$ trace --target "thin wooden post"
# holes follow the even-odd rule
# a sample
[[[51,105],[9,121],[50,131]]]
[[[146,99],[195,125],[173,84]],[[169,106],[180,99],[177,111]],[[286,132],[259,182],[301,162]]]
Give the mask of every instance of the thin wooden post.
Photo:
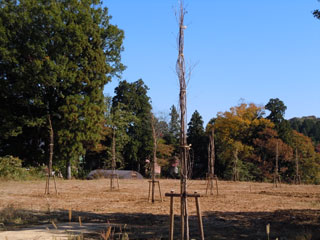
[[[161,203],[163,200],[160,187],[160,182],[158,180],[158,186],[160,195]]]
[[[112,136],[112,173],[110,177],[110,190],[112,191],[114,187],[113,184],[114,186],[113,179],[115,174],[116,160],[116,144],[115,131],[115,127],[113,127]]]
[[[185,197],[187,198],[190,197],[194,197],[195,199],[196,206],[197,210],[198,222],[199,226],[199,230],[201,238],[202,239],[204,239],[204,233],[203,228],[202,217],[200,207],[200,203],[198,198],[199,198],[202,196],[196,192],[193,194],[189,194],[187,193]],[[173,198],[175,197],[179,197],[181,200],[181,194],[175,194],[173,190],[172,189],[171,193],[166,193],[165,195],[166,197],[170,197],[170,224],[169,235],[169,239],[173,239],[174,223],[173,204]]]
[[[201,212],[200,205],[199,197],[197,195],[196,197],[197,193],[196,191],[195,193],[196,207],[197,211],[198,221],[199,229],[201,237],[201,240],[204,240],[204,232],[203,227],[202,216]]]
[[[155,186],[155,181],[152,181],[152,203],[156,202],[155,201],[155,197],[154,194],[155,196],[154,192]]]
[[[274,177],[273,181],[274,185],[274,187],[278,188],[278,183],[281,188],[281,179],[278,171],[279,167],[278,161],[279,155],[279,142],[277,138],[276,147],[276,160],[275,164]]]
[[[173,204],[174,198],[173,194],[174,192],[175,191],[171,190],[171,194],[172,194],[170,197],[170,223],[169,238],[171,240],[173,240],[174,232],[174,209]]]
[[[155,200],[155,196],[154,194],[155,188],[154,186],[153,195],[152,194],[151,192],[153,190],[151,189],[152,185],[156,185],[156,184],[158,185],[159,193],[160,198],[161,202],[163,201],[161,191],[160,185],[160,181],[154,180],[155,181],[151,180],[147,181],[149,182],[149,189],[148,198],[148,202],[150,199],[150,195],[153,196],[153,200],[154,202]]]
[[[296,147],[295,156],[296,172],[296,174],[294,178],[294,183],[297,184],[301,184],[301,178],[299,172],[299,163],[298,154],[298,150]]]
[[[233,174],[233,181],[239,181],[239,177],[238,162],[238,149],[237,146],[234,150],[234,159]]]
[[[213,126],[209,126],[211,127],[211,129],[209,133],[208,155],[208,168],[207,179],[206,196],[208,193],[208,189],[210,189],[210,195],[213,195],[214,182],[213,182],[215,179],[216,183],[216,187],[217,194],[218,196],[218,185],[217,176],[214,175],[215,154],[214,135],[214,130]]]
[[[206,195],[208,195],[208,190],[210,190],[210,195],[213,195],[213,188],[214,182],[215,180],[216,186],[216,192],[218,197],[218,180],[217,176],[211,174],[207,174],[207,182],[206,191]]]
[[[50,177],[53,177],[55,189],[55,193],[58,194],[56,184],[55,177],[52,173],[53,152],[54,148],[54,134],[51,119],[50,114],[48,114],[47,119],[48,117],[49,129],[50,136],[49,151],[49,157],[48,168],[47,177],[46,181],[45,194],[50,194]]]
[[[218,178],[219,177],[215,176],[216,183],[216,187],[217,195],[217,197],[219,193],[218,190]]]
[[[149,187],[148,196],[148,200],[149,202],[151,191],[150,192],[151,189],[151,185],[149,180]]]

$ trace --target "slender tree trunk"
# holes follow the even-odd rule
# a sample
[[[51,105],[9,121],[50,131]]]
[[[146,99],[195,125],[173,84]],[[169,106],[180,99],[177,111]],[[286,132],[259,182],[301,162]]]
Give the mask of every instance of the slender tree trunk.
[[[209,157],[209,163],[208,170],[209,174],[211,174],[213,178],[214,174],[214,170],[215,158],[215,153],[214,136],[214,130],[212,127],[211,133],[209,137],[209,144],[210,148]]]
[[[155,185],[155,165],[157,161],[156,153],[157,149],[157,138],[155,128],[155,122],[153,114],[151,114],[151,121],[153,140],[153,153],[152,170],[152,203],[154,203],[154,199]]]
[[[234,153],[234,162],[233,175],[233,179],[234,181],[238,181],[239,180],[239,176],[238,163],[238,148],[235,148]]]
[[[278,168],[279,170],[278,162],[279,155],[278,151],[279,153],[278,145],[278,141],[277,139],[276,146],[276,162],[275,171],[275,175],[278,176]]]
[[[115,133],[115,129],[113,126],[112,139],[112,174],[110,180],[110,190],[111,190],[115,187],[113,186],[114,184],[114,180],[113,182],[115,175],[116,159],[116,142]]]
[[[299,165],[298,152],[297,147],[295,153],[296,157],[295,161],[296,165],[296,177],[300,176],[299,175]]]
[[[116,166],[116,138],[115,129],[113,129],[112,144],[112,172],[114,175],[115,171],[114,173]]]
[[[48,170],[49,178],[52,174],[52,170],[53,156],[54,140],[54,135],[51,119],[50,114],[48,114],[48,118],[50,134],[49,152],[49,157]]]
[[[183,55],[184,45],[184,29],[186,28],[184,25],[184,19],[185,11],[183,6],[183,2],[181,0],[180,4],[179,21],[179,52],[177,61],[176,65],[176,69],[178,76],[180,84],[180,92],[179,97],[181,116],[180,120],[181,125],[180,140],[180,152],[181,174],[180,184],[181,190],[181,240],[189,240],[189,225],[188,218],[187,195],[187,187],[188,165],[188,150],[186,134],[186,91],[185,70],[184,53]]]

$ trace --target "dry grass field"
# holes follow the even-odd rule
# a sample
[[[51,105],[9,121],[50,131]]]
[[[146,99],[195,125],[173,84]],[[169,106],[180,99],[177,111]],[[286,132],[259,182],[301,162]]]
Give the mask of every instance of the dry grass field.
[[[51,195],[45,197],[44,193],[45,181],[12,182],[0,182],[0,240],[10,230],[18,230],[25,227],[36,226],[40,227],[44,224],[51,224],[53,220],[57,225],[69,222],[68,210],[72,208],[72,224],[78,224],[80,216],[84,227],[89,226],[113,226],[112,231],[128,234],[129,239],[167,239],[169,227],[169,198],[163,197],[162,203],[156,190],[156,203],[148,203],[148,180],[119,180],[120,186],[120,191],[110,191],[108,178],[99,180],[57,180],[58,193],[56,197],[51,184]],[[262,183],[236,182],[219,181],[219,195],[205,196],[206,182],[199,180],[189,181],[188,190],[192,193],[196,191],[204,196],[200,198],[204,228],[206,239],[267,239],[266,230],[266,224],[271,224],[270,239],[294,239],[299,240],[320,239],[320,186],[304,185],[290,185],[282,184],[280,188],[274,188],[272,184]],[[189,199],[190,225],[191,239],[199,239],[195,203],[194,199]],[[171,190],[179,192],[179,180],[160,180],[163,195]],[[175,238],[179,239],[179,199],[175,198]],[[98,228],[93,232],[83,232],[82,239],[103,239],[100,235],[102,230]]]

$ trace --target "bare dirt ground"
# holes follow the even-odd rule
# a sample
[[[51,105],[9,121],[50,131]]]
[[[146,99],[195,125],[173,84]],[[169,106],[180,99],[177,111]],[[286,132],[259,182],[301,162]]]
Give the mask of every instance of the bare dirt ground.
[[[156,190],[156,200],[154,204],[148,202],[148,180],[119,180],[120,186],[120,191],[110,191],[109,179],[99,180],[57,180],[58,196],[54,195],[52,183],[50,196],[44,196],[45,181],[11,182],[0,182],[0,239],[28,239],[26,238],[13,237],[25,233],[17,231],[28,226],[30,231],[37,231],[37,239],[53,239],[52,236],[59,230],[67,234],[66,226],[74,226],[75,233],[82,232],[83,239],[102,239],[99,234],[110,226],[120,235],[128,234],[130,239],[167,239],[169,227],[169,198],[163,196],[163,202],[160,201],[159,192]],[[282,184],[280,188],[274,188],[272,184],[262,183],[236,182],[219,181],[219,195],[205,196],[206,188],[206,180],[189,181],[188,191],[192,193],[196,191],[204,196],[200,198],[205,235],[206,239],[267,239],[266,230],[266,224],[270,224],[270,239],[294,239],[299,240],[320,239],[320,186],[304,185],[290,185]],[[190,218],[190,234],[192,239],[199,239],[195,203],[194,199],[188,199]],[[162,194],[172,191],[179,193],[179,180],[160,180]],[[175,238],[179,239],[179,199],[175,197]],[[69,223],[68,209],[72,209],[72,223]],[[81,229],[77,228],[80,216],[82,224]],[[34,235],[30,234],[29,239],[35,239]],[[57,229],[53,226],[52,221],[57,225]],[[44,237],[49,233],[50,238]]]

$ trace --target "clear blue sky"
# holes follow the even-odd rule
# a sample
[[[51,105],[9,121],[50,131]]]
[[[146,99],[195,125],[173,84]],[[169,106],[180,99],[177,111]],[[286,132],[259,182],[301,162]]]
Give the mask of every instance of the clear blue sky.
[[[185,18],[187,28],[185,32],[185,61],[191,65],[196,64],[189,82],[187,92],[188,120],[194,111],[198,110],[203,119],[205,124],[220,111],[225,111],[238,104],[243,99],[248,102],[264,105],[272,98],[279,98],[287,105],[286,118],[314,115],[320,118],[320,83],[319,78],[320,64],[320,21],[313,17],[312,11],[320,7],[320,3],[316,0],[270,0],[266,1],[248,0],[185,0],[188,13]],[[148,93],[152,100],[153,110],[156,114],[160,112],[169,113],[169,109],[172,104],[178,105],[179,86],[175,71],[175,64],[177,57],[177,36],[178,26],[174,12],[178,5],[178,0],[105,0],[103,5],[109,7],[109,14],[113,16],[111,22],[125,31],[124,51],[122,55],[122,61],[128,68],[123,72],[122,79],[132,82],[141,78],[150,89]],[[114,79],[112,83],[105,85],[105,94],[113,95],[114,89],[118,84],[118,80]]]

